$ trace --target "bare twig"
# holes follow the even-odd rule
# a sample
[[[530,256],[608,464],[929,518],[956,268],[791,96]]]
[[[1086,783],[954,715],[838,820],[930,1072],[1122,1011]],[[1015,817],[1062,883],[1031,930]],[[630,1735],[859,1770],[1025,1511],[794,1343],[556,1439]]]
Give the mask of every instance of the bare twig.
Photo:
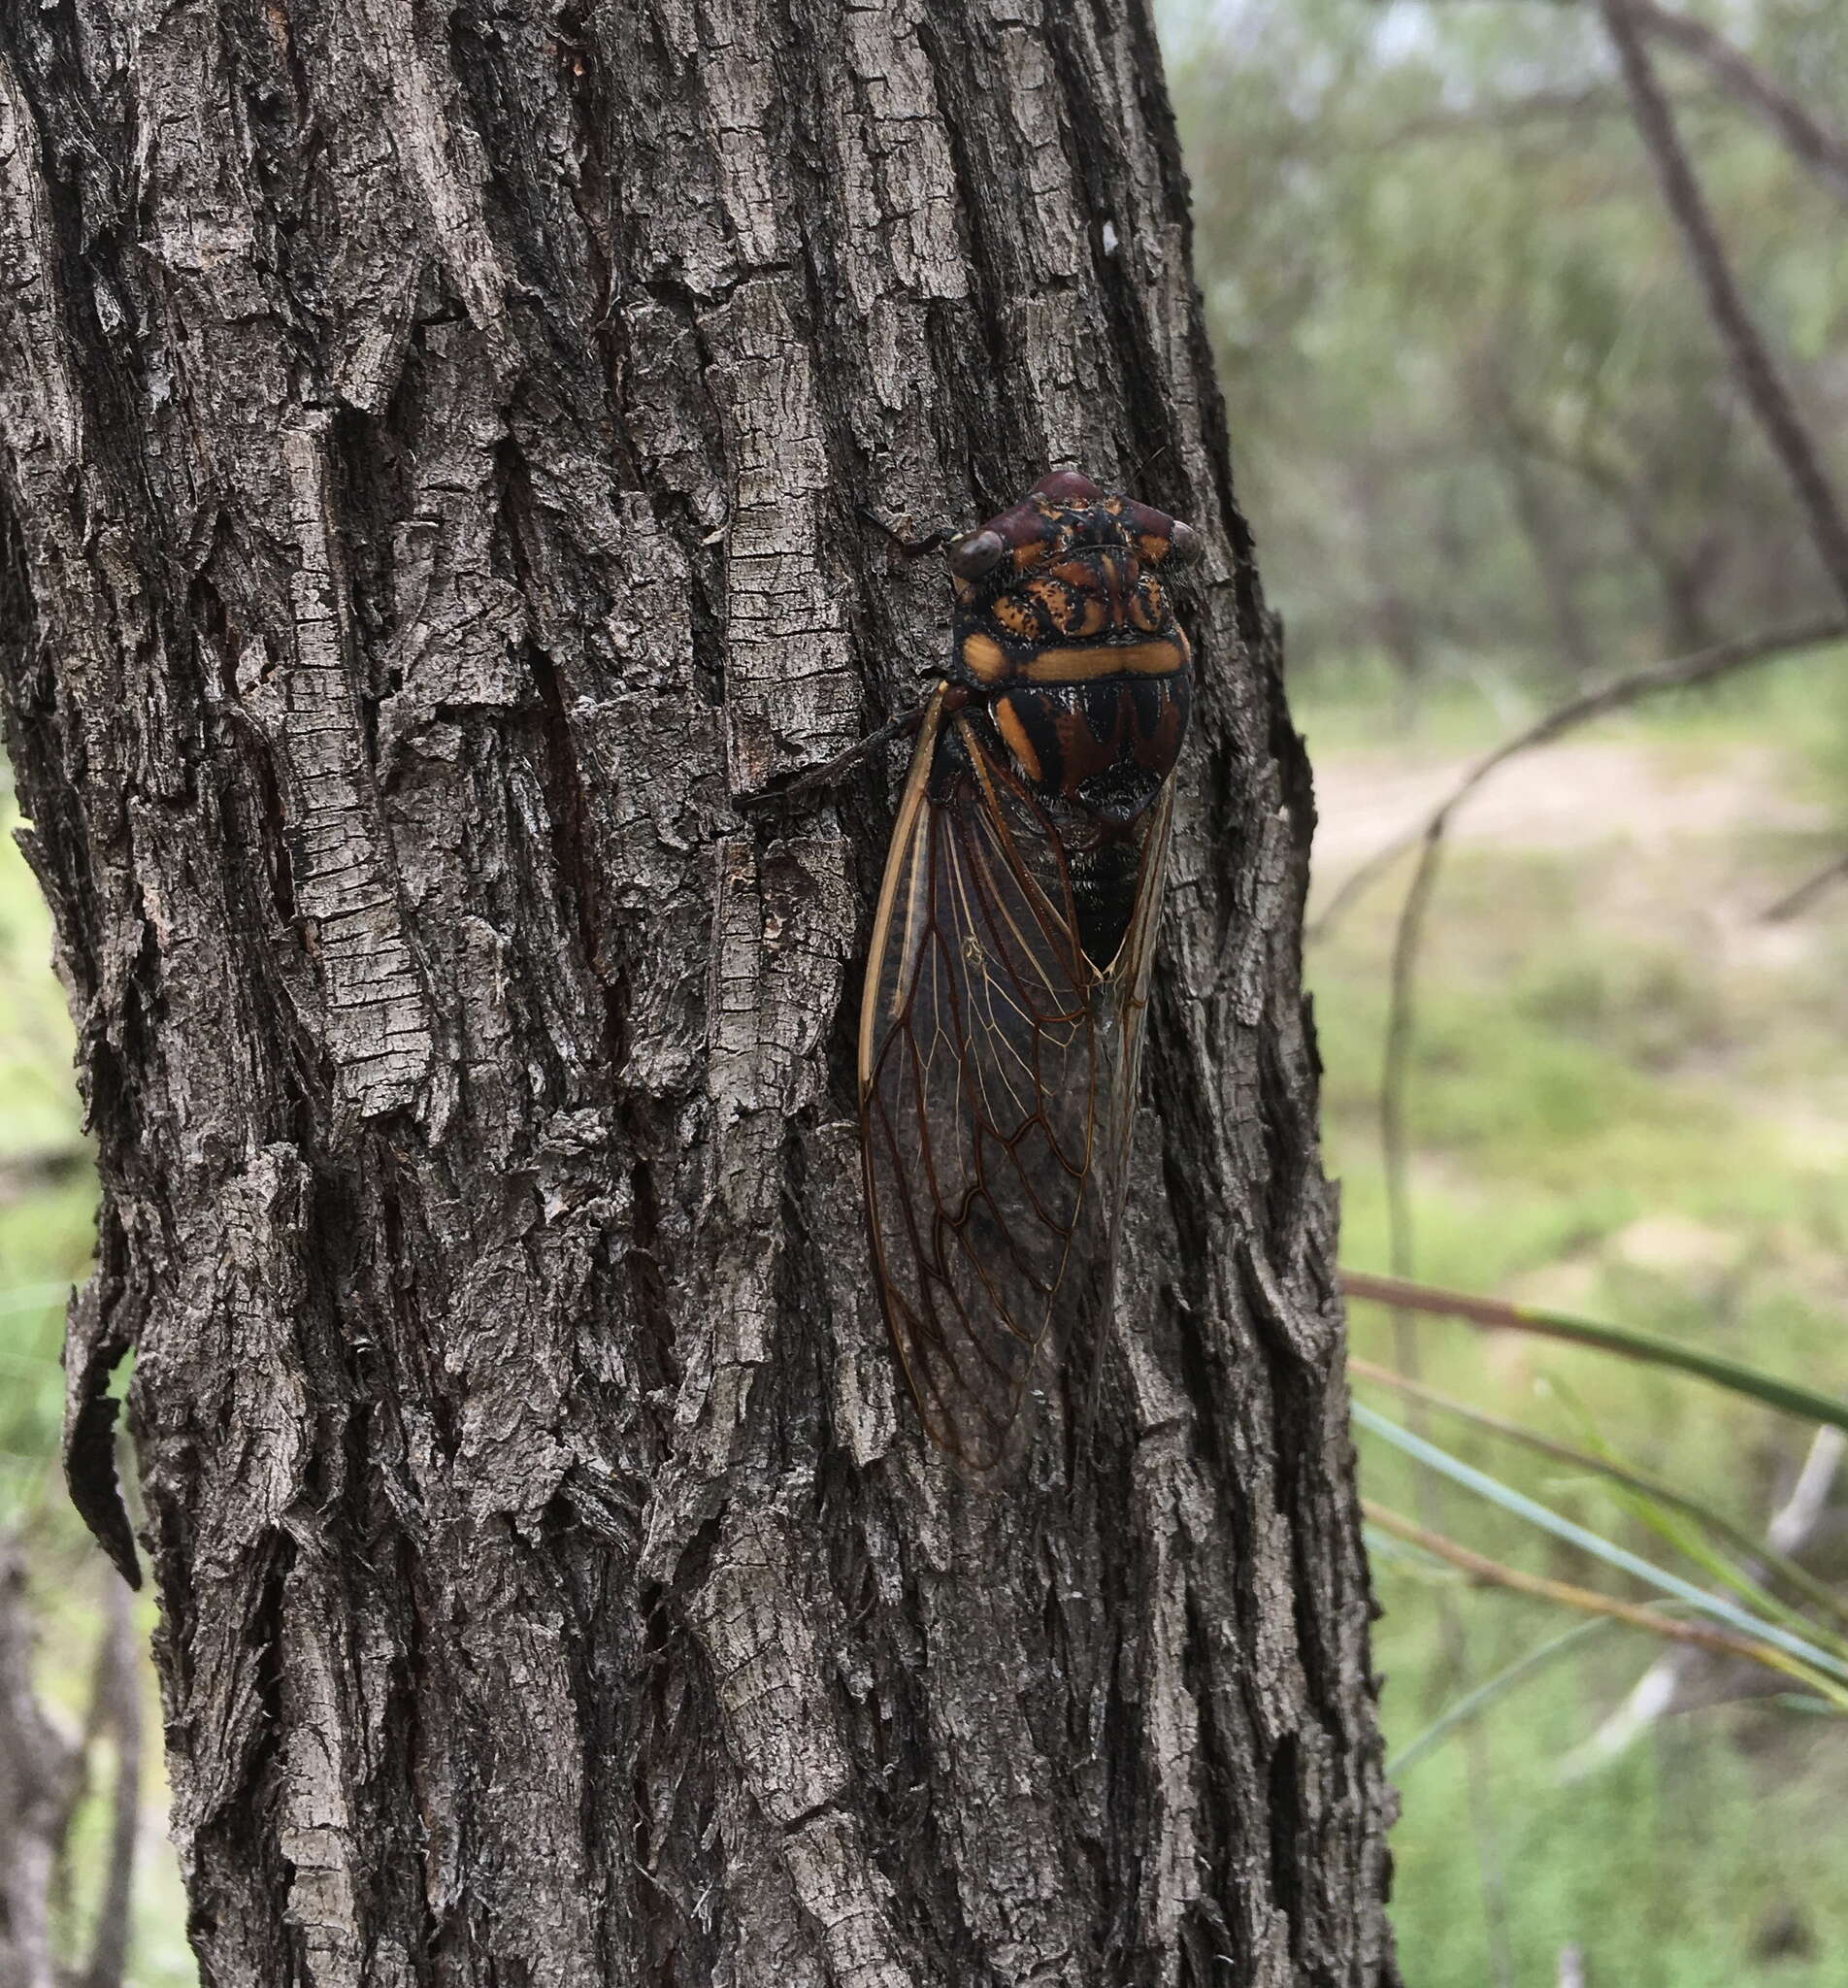
[[[114,1657],[108,1613],[92,1658],[89,1686],[82,1726],[75,1745],[75,1769],[65,1788],[54,1839],[61,1846],[69,1841],[79,1811],[89,1798],[92,1761],[99,1743],[111,1730]],[[62,1917],[72,1910],[73,1871],[70,1858],[60,1853],[51,1877],[51,1904],[54,1916]]]
[[[1393,1276],[1408,1279],[1414,1273],[1414,1247],[1408,1178],[1409,1147],[1406,1109],[1410,1050],[1415,1030],[1416,966],[1431,896],[1435,887],[1441,825],[1427,836],[1398,926],[1392,963],[1390,998],[1379,1100],[1379,1118],[1388,1212],[1389,1261]],[[1395,1332],[1401,1368],[1410,1378],[1418,1378],[1415,1344],[1410,1342],[1409,1311],[1400,1310],[1395,1313]]]
[[[1391,1003],[1379,1098],[1379,1118],[1387,1202],[1390,1259],[1396,1276],[1408,1279],[1414,1267],[1414,1233],[1409,1192],[1409,1146],[1406,1111],[1410,1047],[1415,1026],[1415,971],[1426,912],[1435,884],[1438,844],[1435,838],[1426,842],[1398,930],[1393,960]],[[1478,1861],[1490,1968],[1496,1988],[1512,1988],[1516,1978],[1505,1871],[1493,1794],[1493,1777],[1486,1728],[1472,1721],[1464,1733],[1467,1800]],[[1454,1596],[1444,1592],[1436,1599],[1440,1640],[1448,1671],[1459,1687],[1468,1682],[1469,1668],[1468,1629]],[[1392,1321],[1396,1357],[1401,1370],[1415,1381],[1420,1372],[1419,1332],[1412,1309],[1395,1309]],[[1436,1478],[1421,1473],[1414,1491],[1425,1529],[1435,1537],[1442,1526],[1442,1491]],[[1429,1434],[1423,1403],[1414,1403],[1411,1419],[1418,1434]]]
[[[1614,679],[1565,702],[1475,761],[1438,807],[1424,821],[1370,857],[1346,878],[1309,929],[1311,940],[1325,936],[1336,920],[1409,847],[1441,840],[1456,810],[1500,767],[1518,754],[1546,744],[1584,723],[1631,706],[1660,692],[1705,685],[1734,672],[1848,638],[1848,616],[1818,619],[1791,629],[1732,640]]]
[[[1673,116],[1640,32],[1641,14],[1636,0],[1598,0],[1620,63],[1640,136],[1683,242],[1738,386],[1789,479],[1820,556],[1844,602],[1848,604],[1848,522],[1788,388],[1740,293],[1710,210],[1675,128]]]
[[[1814,1537],[1830,1508],[1832,1487],[1848,1450],[1848,1435],[1836,1428],[1825,1427],[1817,1432],[1788,1498],[1766,1526],[1766,1542],[1772,1550],[1787,1555],[1799,1551]]]
[[[1770,124],[1798,159],[1841,197],[1848,200],[1848,139],[1827,128],[1803,106],[1774,82],[1733,45],[1704,23],[1656,4],[1656,0],[1627,0],[1633,18],[1653,36],[1697,59],[1725,93]]]
[[[1834,884],[1848,879],[1848,852],[1833,858],[1769,906],[1762,915],[1766,922],[1781,921],[1798,915]]]
[[[1784,1670],[1780,1651],[1719,1628],[1667,1616],[1648,1607],[1499,1563],[1370,1500],[1361,1501],[1366,1520],[1460,1569],[1474,1582],[1502,1587],[1591,1614],[1608,1616],[1670,1641]]]
[[[89,1958],[77,1988],[123,1988],[130,1940],[137,1843],[141,1812],[142,1717],[131,1594],[110,1568],[104,1577],[105,1629],[102,1661],[105,1674],[101,1693],[107,1724],[116,1745],[116,1763],[106,1872],[91,1933]]]

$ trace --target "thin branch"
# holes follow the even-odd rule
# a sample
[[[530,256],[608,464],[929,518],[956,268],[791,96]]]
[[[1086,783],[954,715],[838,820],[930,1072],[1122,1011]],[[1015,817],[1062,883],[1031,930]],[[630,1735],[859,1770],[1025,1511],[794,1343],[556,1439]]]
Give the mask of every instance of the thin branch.
[[[1807,649],[1848,640],[1848,617],[1822,618],[1788,630],[1736,639],[1613,679],[1562,704],[1478,759],[1432,814],[1416,827],[1385,845],[1347,877],[1307,932],[1311,941],[1325,936],[1336,919],[1406,850],[1420,842],[1430,845],[1441,839],[1455,811],[1502,765],[1522,752],[1549,743],[1578,726],[1665,691],[1705,685],[1737,671]]]
[[[1848,1602],[1771,1543],[1767,1546],[1723,1514],[1653,1474],[1634,1469],[1611,1457],[1577,1447],[1448,1396],[1351,1354],[1347,1363],[1351,1375],[1423,1403],[1555,1461],[1603,1476],[1650,1500],[1674,1508],[1712,1531],[1737,1553],[1743,1566],[1761,1564],[1816,1607],[1848,1621]],[[1842,1440],[1838,1431],[1824,1429],[1817,1436]]]
[[[1788,388],[1745,305],[1703,193],[1676,131],[1673,116],[1642,37],[1637,0],[1599,0],[1605,25],[1618,56],[1639,132],[1707,303],[1709,315],[1728,355],[1733,377],[1791,482],[1820,556],[1844,602],[1848,604],[1848,522]]]
[[[1766,922],[1777,922],[1798,915],[1836,883],[1848,879],[1848,853],[1835,857],[1770,905],[1762,914]]]
[[[1495,1585],[1591,1614],[1621,1621],[1666,1640],[1687,1644],[1717,1654],[1742,1658],[1813,1682],[1808,1671],[1773,1647],[1697,1621],[1680,1621],[1645,1607],[1516,1569],[1495,1561],[1370,1500],[1361,1501],[1367,1521],[1460,1569],[1476,1583]]]
[[[1785,1504],[1774,1513],[1766,1530],[1768,1549],[1788,1555],[1806,1547],[1829,1510],[1833,1484],[1848,1451],[1848,1436],[1838,1429],[1826,1427],[1818,1431]]]
[[[66,1794],[78,1773],[77,1748],[45,1712],[32,1686],[33,1636],[27,1609],[23,1559],[16,1539],[0,1533],[0,1980],[23,1988],[53,1988],[56,1978],[51,1940],[50,1883],[60,1854]]]
[[[1437,866],[1441,827],[1428,834],[1397,929],[1392,964],[1389,1010],[1379,1099],[1379,1115],[1388,1215],[1389,1260],[1394,1276],[1407,1279],[1414,1272],[1412,1213],[1409,1199],[1409,1143],[1406,1109],[1410,1052],[1415,1032],[1416,966]],[[1408,1331],[1396,1316],[1395,1326],[1401,1369],[1418,1378],[1415,1346],[1409,1342]]]
[[[1415,972],[1426,913],[1435,885],[1438,844],[1435,839],[1426,843],[1397,933],[1393,964],[1391,1005],[1379,1097],[1379,1116],[1392,1267],[1401,1277],[1409,1277],[1414,1267],[1413,1218],[1410,1201],[1407,1104],[1411,1045],[1415,1028]],[[1464,1733],[1467,1803],[1477,1858],[1491,1974],[1496,1988],[1513,1988],[1516,1976],[1507,1884],[1486,1728],[1472,1721]],[[1470,1670],[1468,1628],[1455,1597],[1446,1592],[1436,1598],[1440,1642],[1449,1672],[1460,1688],[1468,1683]],[[1392,1324],[1397,1360],[1402,1371],[1416,1379],[1420,1370],[1418,1322],[1411,1309],[1395,1309]],[[1425,1527],[1436,1537],[1443,1518],[1442,1490],[1437,1478],[1421,1473],[1413,1490]],[[1423,1405],[1413,1405],[1414,1428],[1427,1434]]]
[[[1736,48],[1706,24],[1660,6],[1653,0],[1627,0],[1634,18],[1652,35],[1699,60],[1725,93],[1770,124],[1798,159],[1841,197],[1848,200],[1848,140],[1828,128]]]
[[[105,1571],[107,1717],[116,1751],[106,1871],[90,1939],[90,1955],[77,1988],[123,1988],[130,1945],[137,1845],[140,1821],[143,1726],[131,1593],[110,1568]]]

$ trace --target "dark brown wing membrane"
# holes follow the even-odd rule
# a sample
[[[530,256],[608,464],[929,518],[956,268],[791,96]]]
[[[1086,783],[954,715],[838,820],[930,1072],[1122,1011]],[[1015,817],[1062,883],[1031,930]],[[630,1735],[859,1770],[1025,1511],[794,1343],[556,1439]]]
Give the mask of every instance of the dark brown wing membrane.
[[[976,1469],[991,1470],[1006,1456],[1037,1356],[1062,1299],[1072,1301],[1082,1269],[1094,1292],[1105,1276],[1123,1176],[1154,906],[1140,901],[1119,962],[1100,981],[1079,951],[1060,841],[1043,812],[963,718],[947,720],[941,691],[927,715],[888,855],[862,1013],[860,1086],[869,1208],[884,1311],[929,1436]],[[1146,846],[1141,897],[1158,901],[1166,796]]]

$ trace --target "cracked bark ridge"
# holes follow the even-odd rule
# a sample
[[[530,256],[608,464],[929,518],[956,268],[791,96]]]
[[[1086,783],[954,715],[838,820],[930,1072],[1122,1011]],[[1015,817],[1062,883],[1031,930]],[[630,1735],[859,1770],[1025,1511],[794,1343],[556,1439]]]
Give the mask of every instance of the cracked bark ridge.
[[[421,0],[73,0],[0,15],[0,656],[30,854],[52,906],[104,1181],[97,1271],[70,1318],[70,1465],[80,1504],[122,1566],[136,1556],[111,1473],[112,1377],[125,1354],[191,1934],[211,1981],[947,1988],[947,1984],[1389,1984],[1381,1781],[1326,1189],[1297,953],[1312,801],[1231,479],[1190,268],[1184,184],[1144,7],[651,0],[438,9]],[[1058,462],[1126,484],[1204,529],[1199,731],[1187,758],[1118,1315],[1107,1342],[1048,1376],[1041,1437],[1022,1484],[989,1497],[925,1450],[896,1382],[865,1263],[850,1077],[852,1011],[892,793],[882,767],[813,808],[742,816],[734,799],[829,755],[915,696],[946,641],[941,565],[896,559],[860,506],[916,537],[981,517]],[[1095,1372],[1099,1410],[1088,1449],[1070,1438]]]

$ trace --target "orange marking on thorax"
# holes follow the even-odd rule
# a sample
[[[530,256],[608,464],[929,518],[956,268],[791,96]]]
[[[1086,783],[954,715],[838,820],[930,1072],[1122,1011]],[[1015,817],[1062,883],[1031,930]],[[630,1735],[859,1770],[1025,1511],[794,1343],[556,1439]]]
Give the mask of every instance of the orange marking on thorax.
[[[979,680],[986,683],[1000,682],[1009,675],[1009,666],[1005,653],[998,643],[990,636],[977,631],[965,636],[962,646],[962,657],[965,664]]]
[[[1043,777],[1041,762],[1019,716],[1006,696],[996,701],[992,709],[997,727],[1024,776],[1031,781],[1039,782]]]
[[[1170,638],[1125,646],[1109,645],[1084,648],[1057,648],[1042,650],[1023,667],[1019,674],[1035,681],[1072,681],[1118,674],[1158,676],[1173,674],[1185,666],[1190,656],[1185,637],[1178,630]],[[965,642],[965,657],[970,644]]]

